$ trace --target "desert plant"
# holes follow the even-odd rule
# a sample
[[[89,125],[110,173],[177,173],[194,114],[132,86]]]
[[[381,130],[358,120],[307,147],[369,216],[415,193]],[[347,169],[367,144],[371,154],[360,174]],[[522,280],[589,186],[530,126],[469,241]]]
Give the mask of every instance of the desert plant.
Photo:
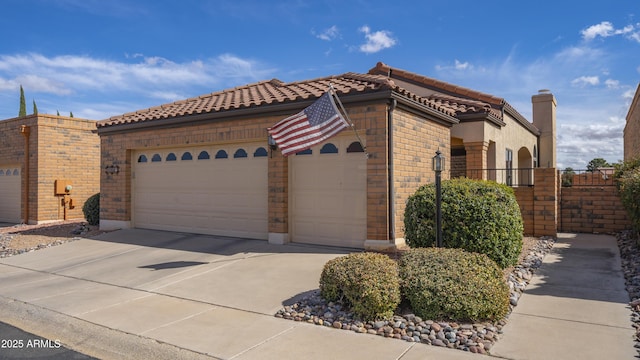
[[[88,224],[93,225],[98,225],[100,218],[100,193],[96,193],[88,198],[85,202],[82,209],[85,218]]]
[[[637,199],[640,199],[640,167],[626,170],[620,177],[618,180],[618,184],[621,201],[632,223],[632,225],[636,233],[640,233],[640,204]]]
[[[410,303],[415,314],[423,318],[438,320],[471,321],[497,320],[504,317],[509,309],[509,290],[502,272],[494,262],[485,255],[467,252],[461,249],[431,248],[411,249],[402,255],[399,261],[402,294]]]
[[[322,297],[329,301],[341,301],[351,307],[354,314],[365,320],[387,319],[393,316],[394,311],[400,303],[400,283],[397,263],[386,255],[377,253],[353,253],[348,255],[331,260],[325,264],[320,279],[320,292]]]
[[[449,248],[461,248],[468,251],[486,254],[502,268],[513,265],[517,262],[522,246],[523,220],[512,188],[490,181],[463,179],[453,179],[442,181],[442,218],[443,246]],[[408,200],[404,215],[405,237],[407,244],[413,248],[434,246],[436,234],[435,217],[436,209],[434,184],[428,184],[419,188]]]

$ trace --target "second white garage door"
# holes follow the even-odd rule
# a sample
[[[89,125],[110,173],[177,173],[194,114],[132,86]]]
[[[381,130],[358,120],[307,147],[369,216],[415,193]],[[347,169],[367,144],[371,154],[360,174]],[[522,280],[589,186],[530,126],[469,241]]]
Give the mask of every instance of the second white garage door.
[[[0,165],[0,222],[21,223],[21,174],[19,165]]]
[[[363,248],[366,237],[366,158],[359,143],[350,137],[345,136],[334,138],[305,152],[290,156],[290,216],[292,241],[296,242],[337,246]]]
[[[266,146],[259,144],[243,144],[199,148],[171,149],[159,151],[139,151],[134,154],[133,193],[133,222],[135,227],[154,229],[261,239],[268,239],[268,202],[267,189],[268,163]]]

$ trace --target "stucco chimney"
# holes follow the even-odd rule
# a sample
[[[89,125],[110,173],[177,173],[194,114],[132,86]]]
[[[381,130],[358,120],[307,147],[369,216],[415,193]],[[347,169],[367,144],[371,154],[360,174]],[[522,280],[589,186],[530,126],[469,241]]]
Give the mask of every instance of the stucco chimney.
[[[545,168],[556,168],[556,111],[557,103],[555,97],[548,89],[538,90],[538,94],[532,96],[533,118],[533,125],[540,130],[538,157],[539,166]]]

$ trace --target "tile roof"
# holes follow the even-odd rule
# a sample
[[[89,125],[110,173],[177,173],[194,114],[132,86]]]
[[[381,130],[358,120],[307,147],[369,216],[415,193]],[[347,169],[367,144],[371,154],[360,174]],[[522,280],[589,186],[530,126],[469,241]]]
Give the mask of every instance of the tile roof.
[[[511,116],[534,134],[539,134],[539,130],[504,99],[496,96],[471,89],[455,85],[400,69],[391,67],[379,61],[375,67],[369,70],[369,74],[377,74],[386,76],[401,87],[406,88],[421,96],[455,112],[459,120],[468,117],[484,117],[503,126],[504,122],[504,111]]]
[[[435,99],[427,99],[399,86],[391,79],[385,76],[374,74],[360,74],[351,72],[340,75],[289,83],[285,83],[277,79],[263,81],[208,94],[116,116],[97,122],[97,128],[102,128],[110,126],[151,121],[193,115],[254,108],[265,105],[292,103],[299,101],[317,99],[332,85],[339,96],[356,93],[369,93],[384,90],[392,90],[409,99],[432,109],[449,118],[455,116],[455,111],[443,101]]]
[[[457,116],[464,115],[479,114],[493,117],[502,121],[502,113],[501,108],[506,103],[504,99],[495,96],[452,84],[428,77],[410,72],[401,69],[393,68],[379,61],[375,67],[369,70],[369,74],[374,74],[385,75],[397,83],[402,87],[407,88],[428,99],[455,112]]]

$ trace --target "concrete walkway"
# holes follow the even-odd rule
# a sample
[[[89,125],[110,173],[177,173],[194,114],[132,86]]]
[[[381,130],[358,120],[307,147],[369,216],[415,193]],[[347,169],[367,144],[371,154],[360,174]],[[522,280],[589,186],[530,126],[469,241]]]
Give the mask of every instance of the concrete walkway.
[[[618,247],[614,237],[607,235],[577,234],[559,234],[557,241],[550,253],[545,256],[543,264],[531,281],[504,329],[504,335],[491,350],[492,355],[510,359],[582,359],[637,359],[633,340],[635,333],[631,325],[631,311],[628,306],[629,298],[625,288]]]
[[[83,239],[68,244],[0,260],[0,320],[51,340],[58,340],[65,346],[102,359],[299,359],[419,359],[440,358],[457,360],[489,358],[480,355],[279,319],[272,316],[279,308],[318,286],[319,275],[325,262],[347,252],[343,249],[297,245],[273,246],[263,241],[243,240],[211,236],[143,230],[124,230],[101,235],[96,239]],[[632,359],[635,354],[631,328],[615,239],[605,236],[567,236],[561,237],[511,316],[503,338],[492,349],[492,355],[510,359]]]

